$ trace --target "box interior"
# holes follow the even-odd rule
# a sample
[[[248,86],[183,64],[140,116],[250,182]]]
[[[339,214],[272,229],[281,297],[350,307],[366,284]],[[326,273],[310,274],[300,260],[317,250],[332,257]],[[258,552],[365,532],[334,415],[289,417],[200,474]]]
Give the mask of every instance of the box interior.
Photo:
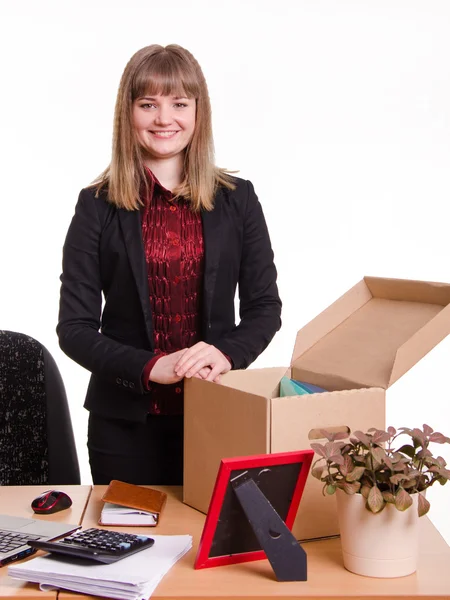
[[[243,379],[238,371],[228,373],[221,381],[224,385],[268,399],[279,397],[280,379],[285,376],[322,387],[331,392],[375,387],[386,389],[415,364],[450,332],[450,285],[406,280],[366,277],[298,332],[290,369],[280,367],[265,369],[249,369]]]
[[[293,363],[293,377],[301,380],[305,380],[328,389],[346,389],[366,387],[381,387],[386,389],[389,385],[393,365],[395,361],[397,350],[441,311],[441,305],[373,298],[336,328],[319,341],[309,350]]]
[[[367,277],[315,319],[317,326],[328,326],[326,333],[304,344],[304,329],[298,333],[297,341],[292,363],[292,377],[332,390],[359,389],[365,387],[379,387],[386,389],[422,358],[430,350],[450,332],[450,285]],[[309,325],[305,329],[313,329]]]

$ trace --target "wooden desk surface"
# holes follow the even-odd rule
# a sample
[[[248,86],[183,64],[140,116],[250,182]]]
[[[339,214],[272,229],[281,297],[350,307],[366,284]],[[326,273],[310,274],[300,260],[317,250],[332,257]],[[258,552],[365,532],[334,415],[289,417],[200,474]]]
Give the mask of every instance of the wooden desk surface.
[[[304,547],[308,556],[308,581],[280,583],[275,580],[271,566],[267,560],[194,571],[193,566],[205,518],[203,514],[181,503],[181,487],[159,487],[168,493],[168,500],[159,525],[155,528],[132,528],[132,531],[159,534],[191,534],[193,538],[193,549],[186,555],[168,572],[151,598],[166,600],[184,599],[215,600],[237,599],[246,600],[267,600],[275,598],[279,600],[297,598],[309,600],[344,598],[373,600],[408,599],[425,600],[450,598],[450,548],[427,518],[422,519],[422,537],[420,562],[418,572],[405,578],[387,579],[368,578],[349,573],[343,566],[339,539],[305,543]],[[83,527],[97,526],[102,504],[100,499],[106,486],[95,486],[87,507],[83,522]],[[79,600],[84,596],[62,591],[59,595],[60,600]]]
[[[84,513],[91,491],[91,485],[86,486],[57,486],[57,489],[67,492],[73,502],[72,506],[68,509],[50,516],[37,515],[33,512],[30,505],[33,499],[45,491],[53,488],[48,486],[24,486],[20,487],[10,486],[0,486],[0,513],[15,516],[37,519],[57,521],[65,523],[81,525]],[[57,598],[56,592],[40,592],[36,584],[31,584],[11,578],[7,574],[7,566],[0,567],[0,597],[5,598],[35,599],[38,598],[44,600]]]

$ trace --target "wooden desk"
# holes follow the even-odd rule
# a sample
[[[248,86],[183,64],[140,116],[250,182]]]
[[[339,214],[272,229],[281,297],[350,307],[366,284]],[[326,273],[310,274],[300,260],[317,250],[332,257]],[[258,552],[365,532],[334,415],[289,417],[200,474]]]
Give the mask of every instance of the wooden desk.
[[[32,500],[43,492],[52,488],[48,486],[25,486],[21,487],[9,486],[0,486],[0,513],[28,518],[48,520],[49,516],[37,515],[32,511],[30,504]],[[7,565],[0,568],[0,598],[40,599],[44,600],[57,598],[56,592],[40,592],[37,585],[10,578],[7,574]],[[91,491],[91,486],[57,486],[63,491],[67,492],[73,502],[72,506],[68,509],[52,515],[49,519],[60,522],[81,525],[84,513]]]
[[[170,570],[151,598],[167,600],[224,600],[228,599],[253,600],[289,600],[293,598],[301,598],[307,600],[329,600],[337,598],[398,600],[415,599],[425,600],[450,598],[450,548],[427,518],[422,519],[422,537],[420,562],[418,572],[408,577],[393,579],[376,579],[359,576],[346,571],[343,566],[339,539],[305,543],[304,547],[308,555],[308,582],[279,583],[275,579],[271,567],[267,560],[195,571],[193,566],[205,518],[203,514],[181,503],[181,488],[160,487],[170,495],[158,528],[131,528],[137,532],[168,534],[191,534],[193,538],[193,549]],[[87,507],[83,522],[83,527],[97,526],[102,504],[101,499],[105,486],[95,486]],[[59,600],[79,600],[84,596],[62,591],[59,595]]]

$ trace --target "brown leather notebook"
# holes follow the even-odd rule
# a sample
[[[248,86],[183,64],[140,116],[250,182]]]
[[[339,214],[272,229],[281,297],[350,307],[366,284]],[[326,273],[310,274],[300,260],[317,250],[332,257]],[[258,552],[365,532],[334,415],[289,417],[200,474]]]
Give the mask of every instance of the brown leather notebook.
[[[167,499],[167,495],[163,492],[157,490],[123,482],[116,480],[112,480],[106,490],[102,498],[104,504],[99,521],[100,525],[155,526],[158,524],[161,513]]]

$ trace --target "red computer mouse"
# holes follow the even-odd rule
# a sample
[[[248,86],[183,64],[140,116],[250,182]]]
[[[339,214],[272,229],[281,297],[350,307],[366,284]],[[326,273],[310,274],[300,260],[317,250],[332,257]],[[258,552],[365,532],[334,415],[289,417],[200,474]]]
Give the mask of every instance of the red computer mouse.
[[[68,508],[72,505],[72,501],[66,493],[56,490],[48,490],[37,497],[32,501],[31,506],[34,512],[38,514],[51,514]]]

